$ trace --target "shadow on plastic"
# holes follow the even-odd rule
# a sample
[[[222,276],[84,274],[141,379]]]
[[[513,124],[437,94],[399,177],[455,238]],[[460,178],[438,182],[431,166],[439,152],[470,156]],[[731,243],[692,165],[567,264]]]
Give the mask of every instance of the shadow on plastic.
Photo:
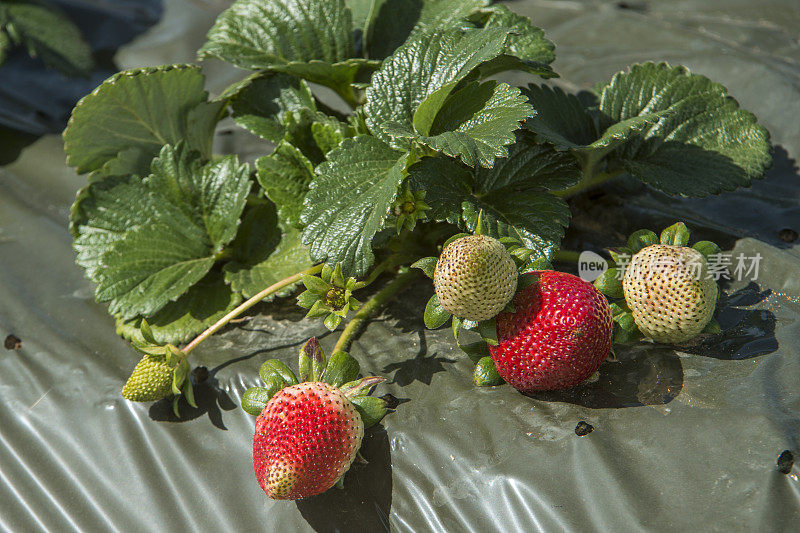
[[[617,408],[667,404],[679,394],[683,385],[683,371],[680,360],[671,347],[647,344],[638,344],[629,346],[615,346],[616,360],[603,362],[599,370],[599,376],[596,380],[562,391],[527,393],[526,395],[537,400],[571,403],[590,408]]]
[[[171,400],[166,399],[153,403],[149,410],[149,415],[152,420],[163,422],[184,422],[196,419],[207,414],[210,421],[217,429],[227,430],[222,415],[222,411],[232,411],[238,407],[226,392],[219,387],[218,380],[214,377],[215,371],[211,371],[208,378],[201,383],[194,385],[194,392],[196,408],[190,406],[183,397],[179,401],[179,407],[180,419],[174,414]]]
[[[322,533],[348,531],[389,531],[389,516],[392,498],[392,483],[390,445],[388,436],[383,426],[379,425],[367,430],[360,452],[369,463],[363,464],[355,462],[345,476],[343,489],[333,488],[320,495],[297,501],[296,505],[302,516],[315,531]]]
[[[775,335],[776,317],[770,310],[746,308],[760,303],[770,295],[772,291],[768,289],[762,291],[754,281],[745,287],[730,294],[723,293],[720,299],[717,319],[722,330],[720,334],[701,340],[698,344],[691,346],[681,346],[681,351],[702,356],[725,360],[738,360],[755,358],[775,352],[779,346]]]

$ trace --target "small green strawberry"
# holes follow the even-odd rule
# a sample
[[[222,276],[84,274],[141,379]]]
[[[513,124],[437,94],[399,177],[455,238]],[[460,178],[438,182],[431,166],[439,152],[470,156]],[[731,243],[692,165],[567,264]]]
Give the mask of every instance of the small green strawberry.
[[[192,383],[188,376],[190,369],[186,353],[171,344],[162,345],[158,344],[147,321],[142,319],[139,328],[143,340],[131,339],[131,345],[144,356],[137,364],[122,390],[122,396],[129,401],[144,402],[160,400],[174,394],[173,405],[173,410],[176,416],[180,418],[178,407],[179,400],[182,394],[190,406],[197,408],[194,398]]]
[[[122,396],[129,401],[143,402],[156,401],[164,398],[172,394],[172,386],[175,369],[168,364],[165,356],[145,354],[136,366],[122,389]]]

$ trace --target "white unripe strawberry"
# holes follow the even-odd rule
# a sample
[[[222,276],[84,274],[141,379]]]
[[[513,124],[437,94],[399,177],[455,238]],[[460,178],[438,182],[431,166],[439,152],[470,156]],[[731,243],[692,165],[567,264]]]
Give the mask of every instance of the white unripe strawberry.
[[[511,300],[517,288],[517,268],[512,258],[501,242],[485,235],[473,235],[457,239],[445,247],[436,265],[433,278],[436,295],[443,308],[457,317],[477,321],[491,319],[504,309]]]
[[[632,312],[636,324],[643,334],[659,343],[680,343],[690,340],[701,332],[713,317],[719,289],[714,279],[708,275],[708,267],[705,257],[699,252],[691,248],[679,246],[656,244],[644,248],[633,256],[623,278],[623,288],[625,299]]]

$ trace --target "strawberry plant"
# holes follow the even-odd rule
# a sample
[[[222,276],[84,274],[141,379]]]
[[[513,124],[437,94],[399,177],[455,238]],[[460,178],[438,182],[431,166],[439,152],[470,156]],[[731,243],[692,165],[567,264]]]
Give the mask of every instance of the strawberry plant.
[[[458,343],[461,329],[476,330],[485,340],[461,346],[476,362],[476,384],[496,384],[511,378],[523,390],[575,384],[595,371],[610,347],[610,315],[623,316],[623,307],[603,308],[595,290],[547,272],[571,219],[567,199],[626,173],[668,195],[703,197],[751,185],[772,164],[768,132],[718,84],[683,67],[657,63],[635,64],[579,96],[542,82],[559,76],[552,68],[555,47],[531,21],[487,0],[426,0],[416,3],[349,0],[238,0],[218,17],[197,57],[220,59],[244,70],[242,79],[217,96],[208,95],[201,67],[185,64],[131,69],[112,76],[77,104],[63,136],[68,164],[89,178],[70,211],[77,262],[96,285],[95,296],[116,318],[118,332],[147,354],[162,354],[180,366],[200,343],[260,301],[297,294],[298,304],[332,330],[344,325],[331,357],[343,357],[355,334],[368,318],[412,282],[420,270],[435,280],[436,292],[424,310],[425,324],[439,328],[450,320]],[[218,121],[226,117],[263,140],[263,155],[252,164],[212,151]],[[593,347],[575,374],[556,365],[549,374],[547,346],[526,363],[514,354],[536,330],[563,336],[565,356],[579,356],[588,342]],[[554,306],[560,290],[579,295],[581,326],[556,333],[532,311],[536,305]],[[494,78],[506,71],[520,71],[531,78],[525,87],[515,87]],[[246,399],[270,397],[292,380],[276,381]],[[386,282],[366,299],[364,289],[380,278]]]

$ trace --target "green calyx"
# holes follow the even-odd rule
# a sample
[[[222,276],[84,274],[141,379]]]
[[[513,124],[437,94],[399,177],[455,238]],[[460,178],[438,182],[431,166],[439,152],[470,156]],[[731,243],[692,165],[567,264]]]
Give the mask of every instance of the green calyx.
[[[187,355],[172,344],[159,345],[154,338],[150,327],[146,320],[142,320],[140,329],[144,342],[133,340],[132,344],[135,349],[144,355],[134,369],[122,390],[122,395],[126,400],[141,402],[155,401],[174,395],[173,406],[174,413],[179,417],[178,402],[180,396],[184,396],[189,404],[196,408],[191,381],[188,377],[190,368]]]
[[[349,311],[360,309],[361,303],[352,296],[352,292],[360,286],[354,278],[345,279],[342,273],[341,263],[337,263],[334,269],[325,264],[319,276],[304,275],[301,280],[307,290],[300,294],[297,299],[297,303],[301,307],[308,309],[307,317],[324,317],[324,324],[331,331],[335,330]]]
[[[488,355],[480,359],[477,363],[474,372],[474,382],[477,386],[482,387],[494,386],[501,385],[505,382],[498,372],[494,362]]]
[[[413,231],[418,221],[426,220],[427,216],[425,211],[432,209],[424,200],[427,192],[423,190],[413,192],[407,183],[401,192],[398,196],[393,205],[393,211],[396,217],[396,228],[398,235],[404,228],[409,231]]]
[[[303,382],[323,382],[338,388],[353,404],[360,414],[366,428],[378,423],[388,411],[385,401],[380,398],[369,396],[375,387],[386,380],[381,377],[373,376],[358,378],[360,366],[357,360],[344,351],[336,351],[328,360],[316,337],[311,337],[300,350],[298,361],[299,379],[287,365],[275,358],[263,362],[258,374],[265,385],[248,388],[243,394],[241,406],[244,411],[257,417],[274,395],[284,388]]]

